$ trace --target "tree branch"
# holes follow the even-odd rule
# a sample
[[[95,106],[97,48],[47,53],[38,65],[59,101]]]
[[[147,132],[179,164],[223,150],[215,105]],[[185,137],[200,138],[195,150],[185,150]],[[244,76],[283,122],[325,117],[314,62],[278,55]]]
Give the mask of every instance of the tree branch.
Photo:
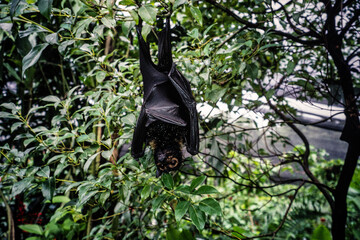
[[[266,27],[259,24],[250,22],[243,19],[235,13],[228,8],[219,3],[214,0],[204,0],[207,2],[223,11],[232,17],[238,22],[245,25],[249,28],[260,29],[266,32],[270,32],[275,34],[279,36],[286,37],[286,38],[294,41],[295,42],[310,46],[318,45],[323,43],[323,41],[319,39],[313,40],[304,40],[298,37],[288,33]]]
[[[360,50],[360,46],[358,47],[347,57],[346,62],[348,62],[349,63],[353,58],[357,56],[358,51]]]
[[[281,111],[268,100],[268,104],[273,111],[277,114],[278,114],[281,119],[300,137],[304,144],[306,149],[304,154],[303,155],[303,161],[304,161],[302,165],[303,169],[308,177],[314,182],[317,187],[322,193],[332,208],[334,207],[334,201],[332,197],[328,191],[324,188],[323,188],[321,183],[319,181],[312,173],[309,168],[309,164],[308,162],[310,151],[310,145],[306,137]]]
[[[345,26],[342,30],[340,34],[340,38],[343,39],[345,35],[349,30],[354,22],[359,21],[360,11],[360,9],[357,9],[355,12],[353,17],[347,22]]]

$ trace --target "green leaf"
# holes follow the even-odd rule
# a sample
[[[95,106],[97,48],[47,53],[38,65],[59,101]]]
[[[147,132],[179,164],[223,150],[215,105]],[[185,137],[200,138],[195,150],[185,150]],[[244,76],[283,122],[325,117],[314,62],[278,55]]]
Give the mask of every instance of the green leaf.
[[[44,166],[46,167],[39,169],[41,170],[36,173],[36,174],[41,177],[49,178],[50,176],[50,167],[48,166]]]
[[[136,5],[136,2],[133,0],[122,0],[118,3],[121,5],[125,5],[130,6]]]
[[[192,191],[197,187],[203,183],[205,181],[206,177],[207,176],[202,175],[204,176],[200,176],[196,178],[191,182],[190,189]]]
[[[149,185],[145,185],[142,190],[141,193],[141,199],[144,200],[150,196],[151,190],[151,186]]]
[[[250,48],[252,46],[252,42],[253,41],[249,40],[245,42],[245,45]]]
[[[127,115],[121,118],[121,122],[123,122],[124,123],[132,126],[136,124],[136,119],[135,115],[131,113],[132,114],[127,114]]]
[[[62,54],[64,54],[65,51],[68,46],[72,45],[75,41],[76,40],[65,40],[67,41],[62,41],[58,47],[58,51]]]
[[[251,79],[253,79],[253,80],[257,78],[258,74],[258,70],[259,70],[256,64],[252,63],[248,64],[247,63],[246,70],[247,68],[247,73],[248,73]]]
[[[116,25],[116,21],[114,19],[107,15],[108,16],[106,16],[102,18],[101,17],[101,21],[106,27],[110,28],[114,28]]]
[[[206,186],[202,186],[192,194],[199,194],[197,195],[204,194],[217,194],[219,193],[217,189],[211,186],[205,185]]]
[[[41,56],[41,54],[49,44],[48,43],[44,43],[42,44],[36,45],[36,46],[32,48],[28,54],[23,58],[22,63],[22,71],[21,76],[24,76],[26,70],[31,67],[35,65]]]
[[[168,173],[164,174],[162,176],[162,181],[166,188],[171,189],[169,190],[173,189],[174,186],[174,182],[172,176]]]
[[[225,94],[228,89],[226,88],[217,88],[208,93],[209,101],[210,99],[213,103],[217,103]]]
[[[125,37],[129,37],[128,36],[131,30],[135,25],[135,22],[129,21],[125,21],[127,22],[123,22],[122,25],[122,31],[125,36]]]
[[[310,240],[332,240],[331,234],[329,230],[326,226],[322,225],[319,225],[314,231],[312,235],[311,236]]]
[[[84,171],[87,172],[90,166],[93,161],[101,152],[98,152],[94,154],[90,157],[88,159],[85,163],[84,166]]]
[[[201,12],[199,8],[192,6],[190,6],[190,10],[192,14],[195,19],[200,25],[201,27],[203,24],[203,20]]]
[[[93,20],[93,18],[88,18],[77,22],[76,26],[75,27],[73,30],[74,33],[75,31],[75,36],[80,38],[81,36],[89,26],[90,24]]]
[[[48,181],[43,182],[42,187],[42,193],[45,199],[48,200],[52,200],[53,194],[54,196],[55,188],[55,181],[54,177],[51,177],[46,180]]]
[[[56,169],[54,173],[54,177],[57,177],[61,172],[62,174],[63,170],[69,165],[66,163],[58,163],[56,167]],[[59,155],[64,158],[66,157],[66,155],[64,156],[65,155]]]
[[[286,71],[287,75],[288,75],[292,74],[296,65],[294,61],[289,61],[287,67]]]
[[[179,191],[185,193],[190,193],[191,191],[190,186],[186,185],[182,185],[178,187],[174,190],[177,191]]]
[[[193,223],[200,232],[204,227],[205,223],[205,213],[198,208],[197,206],[191,205],[189,210],[189,214],[191,219]]]
[[[29,178],[25,178],[22,180],[13,184],[12,189],[12,196],[15,196],[21,193],[27,188],[30,186],[33,179],[28,177]]]
[[[0,118],[6,119],[7,118],[17,119],[18,118],[13,115],[13,114],[6,112],[0,112]]]
[[[11,110],[17,109],[17,106],[13,103],[2,103],[0,106],[5,108]]]
[[[32,132],[38,133],[45,132],[49,130],[47,128],[43,126],[40,126],[32,129],[34,131]],[[29,137],[31,138],[30,135]]]
[[[165,195],[161,195],[157,197],[152,201],[152,206],[153,210],[155,210],[159,208],[162,204],[164,200],[165,200],[167,196]]]
[[[138,11],[139,14],[142,19],[147,23],[151,25],[152,25],[156,22],[157,8],[154,7],[154,6],[147,4],[145,5],[140,7],[140,9]]]
[[[31,143],[35,141],[37,139],[34,137],[30,137],[32,138],[25,139],[23,143],[26,148],[30,143]]]
[[[176,0],[173,6],[174,10],[175,9],[181,5],[182,5],[188,1],[186,0]]]
[[[71,199],[69,197],[65,196],[54,196],[52,200],[52,203],[66,203],[71,201]]]
[[[75,140],[80,143],[81,142],[87,141],[92,139],[90,137],[89,135],[82,135],[80,136]]]
[[[184,215],[185,215],[189,208],[190,204],[190,202],[186,201],[179,201],[175,209],[175,218],[178,223]]]
[[[21,122],[18,122],[14,123],[11,127],[11,133],[12,133],[24,123]]]
[[[59,159],[59,158],[63,158],[65,156],[63,155],[56,155],[52,157],[47,161],[47,164],[50,164],[55,161]]]
[[[193,231],[188,229],[182,229],[182,231],[178,239],[194,240],[196,240],[195,236],[194,235],[196,234],[193,234]]]
[[[273,97],[275,93],[275,89],[270,89],[265,93],[265,97],[268,99],[272,98]]]
[[[21,81],[21,80],[20,76],[19,76],[17,71],[11,66],[7,63],[3,62],[3,66],[7,68],[8,72],[8,74],[9,74],[14,77],[17,81]]]
[[[24,240],[42,240],[42,237],[36,236],[32,236],[34,237],[29,237]]]
[[[195,39],[197,39],[199,36],[199,30],[196,28],[192,29],[188,34],[189,36]]]
[[[300,16],[301,16],[305,13],[302,11],[298,12],[294,12],[296,13],[292,14],[292,18],[296,23],[300,24],[299,20]]]
[[[50,19],[50,15],[52,7],[53,0],[38,0],[38,6],[40,13],[48,19]]]
[[[99,200],[99,202],[102,204],[100,205],[104,205],[106,201],[109,197],[110,195],[110,191],[106,191],[106,192],[101,193]]]
[[[13,17],[19,4],[21,1],[22,0],[13,0],[11,1],[10,14],[11,18]]]
[[[220,205],[215,199],[211,198],[207,198],[203,200],[199,203],[199,208],[203,211],[209,214],[210,215],[220,215],[221,213],[221,209]]]
[[[265,45],[259,48],[261,49],[258,50],[262,50],[268,48],[273,48],[282,47],[282,45],[280,44],[267,44]]]
[[[139,23],[139,17],[138,13],[134,10],[132,10],[131,9],[130,14],[132,17],[136,24],[137,26]]]
[[[144,26],[142,28],[141,34],[144,40],[146,41],[148,35],[151,31],[152,27],[150,25],[146,24],[144,24]]]
[[[110,150],[106,151],[103,151],[101,154],[102,158],[103,157],[108,160],[109,160],[113,153],[113,149]]]
[[[97,82],[100,83],[104,81],[102,80],[104,80],[106,76],[106,72],[104,71],[97,71],[95,75],[96,79]]]
[[[28,116],[32,113],[40,110],[46,108],[45,106],[36,106],[34,107],[33,107],[28,111],[27,116]]]
[[[77,187],[78,186],[83,182],[75,182],[71,184],[66,188],[65,193],[69,192],[71,189]]]
[[[45,37],[45,41],[50,44],[57,44],[58,42],[58,34],[56,33],[51,33],[53,34],[49,34]]]
[[[218,24],[216,23],[213,24],[206,28],[207,29],[203,32],[203,36],[206,36],[207,34],[211,29],[213,27]]]
[[[79,206],[77,207],[81,207],[82,206],[91,199],[94,195],[98,193],[98,191],[93,191],[89,192],[85,193],[87,194],[83,194],[84,196],[77,205]]]
[[[180,237],[181,232],[177,229],[176,229],[173,227],[169,227],[168,229],[167,227],[166,236],[166,240],[182,239]]]
[[[57,103],[59,103],[62,101],[56,96],[49,95],[51,96],[48,96],[42,99],[42,101]]]
[[[239,239],[243,238],[244,234],[246,234],[246,230],[245,230],[242,228],[238,226],[234,226],[233,229],[232,235],[239,238]]]
[[[110,138],[106,139],[108,140],[103,140],[102,143],[104,143],[106,146],[111,147],[112,145],[112,139]]]
[[[36,235],[41,235],[45,232],[44,231],[41,226],[40,226],[36,224],[27,224],[25,225],[19,225],[18,227],[23,230],[29,233],[38,234]]]
[[[239,69],[239,72],[237,73],[241,74],[244,70],[246,67],[246,63],[245,62],[241,62]]]

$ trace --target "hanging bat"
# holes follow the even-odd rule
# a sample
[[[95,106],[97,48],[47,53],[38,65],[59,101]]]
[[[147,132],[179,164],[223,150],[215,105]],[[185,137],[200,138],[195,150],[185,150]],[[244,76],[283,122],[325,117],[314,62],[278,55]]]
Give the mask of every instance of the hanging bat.
[[[140,68],[143,79],[143,88],[144,90],[142,107],[134,132],[131,149],[131,153],[134,158],[143,157],[146,146],[150,145],[153,150],[155,162],[157,169],[156,176],[158,177],[163,173],[179,169],[183,161],[182,148],[184,143],[187,150],[190,154],[194,155],[198,153],[199,143],[198,115],[196,108],[196,103],[192,94],[189,82],[177,69],[175,64],[172,59],[170,33],[170,21],[167,17],[165,27],[158,35],[158,64],[154,64],[151,58],[149,46],[142,37],[141,32],[141,26],[137,25],[136,28],[139,41],[140,55]]]

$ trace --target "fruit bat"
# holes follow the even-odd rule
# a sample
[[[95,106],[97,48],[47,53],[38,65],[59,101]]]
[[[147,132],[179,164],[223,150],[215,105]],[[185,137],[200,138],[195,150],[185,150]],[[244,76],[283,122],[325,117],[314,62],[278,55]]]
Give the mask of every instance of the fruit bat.
[[[134,158],[143,157],[146,146],[150,145],[153,150],[155,162],[157,169],[156,176],[158,177],[163,173],[179,169],[183,160],[182,149],[183,143],[190,154],[194,155],[198,153],[199,143],[198,114],[196,108],[196,103],[192,94],[189,82],[176,67],[172,59],[171,49],[170,28],[170,19],[166,18],[165,28],[158,35],[158,64],[154,63],[151,58],[149,46],[143,38],[141,32],[142,28],[139,24],[136,27],[139,44],[140,56],[140,69],[143,79],[143,102],[134,132],[131,147],[131,153]]]

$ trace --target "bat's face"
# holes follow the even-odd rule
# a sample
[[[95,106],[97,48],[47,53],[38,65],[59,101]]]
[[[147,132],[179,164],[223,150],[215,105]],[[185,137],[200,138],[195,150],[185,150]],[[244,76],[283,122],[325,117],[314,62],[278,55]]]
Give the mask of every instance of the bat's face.
[[[180,150],[172,149],[156,149],[154,154],[155,162],[157,169],[156,175],[157,177],[161,176],[162,173],[168,173],[169,171],[176,170],[181,166],[182,160],[182,154]]]

